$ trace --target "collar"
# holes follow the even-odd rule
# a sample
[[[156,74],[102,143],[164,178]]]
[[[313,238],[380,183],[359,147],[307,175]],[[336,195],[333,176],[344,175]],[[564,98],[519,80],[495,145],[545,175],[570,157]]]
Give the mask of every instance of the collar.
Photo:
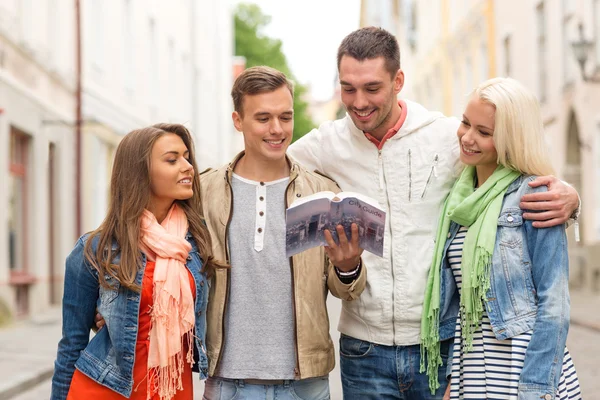
[[[369,133],[364,131],[364,134],[372,143],[376,145],[379,150],[382,149],[385,142],[396,134],[401,128],[407,117],[408,109],[406,103],[402,100],[398,100],[398,104],[401,109],[401,114],[398,120],[394,126],[390,129],[387,132],[384,136],[381,141],[380,141]]]
[[[228,165],[225,176],[225,180],[231,183],[233,172],[235,167],[241,158],[245,155],[245,151],[243,150],[234,157],[234,158]],[[290,169],[290,177],[289,175],[290,182],[294,180],[297,176],[299,172],[299,167],[298,163],[286,154],[286,160]]]
[[[524,179],[525,179],[528,177],[524,175],[521,175],[510,184],[507,189],[506,194],[508,194],[515,191],[519,189],[523,183]]]

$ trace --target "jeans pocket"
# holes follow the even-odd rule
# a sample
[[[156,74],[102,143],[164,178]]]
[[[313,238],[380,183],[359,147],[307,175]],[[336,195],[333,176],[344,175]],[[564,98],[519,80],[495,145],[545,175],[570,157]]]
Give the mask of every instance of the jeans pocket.
[[[297,400],[329,400],[330,398],[329,381],[327,376],[324,377],[310,378],[293,382],[290,392],[293,398]]]
[[[204,394],[203,395],[203,400],[234,400],[237,396],[238,392],[237,385],[234,383],[221,380],[221,379],[209,377],[205,382]]]
[[[346,357],[355,358],[364,357],[368,355],[371,351],[373,344],[369,342],[358,339],[353,338],[342,334],[340,337],[340,355]]]

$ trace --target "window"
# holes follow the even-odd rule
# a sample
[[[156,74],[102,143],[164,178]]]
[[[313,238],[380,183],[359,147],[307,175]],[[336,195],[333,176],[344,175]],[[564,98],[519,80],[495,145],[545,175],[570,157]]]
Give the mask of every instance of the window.
[[[25,251],[26,217],[27,182],[28,140],[27,136],[19,132],[14,127],[11,131],[10,144],[10,176],[9,229],[9,264],[11,271],[25,271],[27,263],[26,260],[27,252]]]
[[[504,55],[504,72],[505,76],[509,77],[512,73],[511,68],[511,62],[512,64],[511,55],[511,35],[507,35],[504,39],[503,43]]]
[[[48,150],[48,173],[47,177],[48,181],[47,209],[49,218],[48,231],[48,254],[49,276],[49,304],[56,305],[61,305],[59,296],[60,292],[59,286],[63,282],[60,282],[56,260],[56,251],[58,244],[59,230],[57,226],[57,195],[56,184],[57,180],[56,174],[57,168],[56,145],[50,142]]]
[[[27,250],[28,238],[28,209],[27,205],[28,199],[27,187],[28,179],[29,137],[14,128],[11,128],[10,138],[9,191],[8,227],[10,283],[15,287],[16,293],[17,315],[25,315],[28,311],[28,284],[33,282],[28,272],[28,254]]]
[[[546,23],[544,3],[543,1],[538,4],[536,11],[537,29],[537,44],[538,82],[538,97],[541,102],[545,102],[547,98],[547,74],[546,51]]]

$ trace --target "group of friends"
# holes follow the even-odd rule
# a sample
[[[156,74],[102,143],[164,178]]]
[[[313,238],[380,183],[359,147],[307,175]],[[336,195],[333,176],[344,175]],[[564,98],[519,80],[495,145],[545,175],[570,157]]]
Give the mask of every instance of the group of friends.
[[[539,105],[534,95],[513,78],[494,78],[481,83],[470,95],[461,119],[447,117],[399,96],[405,81],[397,38],[382,28],[368,27],[351,32],[338,47],[337,60],[342,101],[348,114],[342,119],[324,123],[290,145],[294,126],[293,85],[282,72],[265,66],[248,68],[236,79],[232,89],[234,127],[243,134],[245,149],[226,165],[199,173],[191,133],[180,124],[158,124],[127,133],[116,150],[111,180],[109,209],[101,226],[80,238],[66,261],[63,307],[63,338],[59,341],[51,399],[193,399],[192,370],[205,380],[204,400],[257,399],[330,399],[328,374],[334,369],[335,357],[326,303],[328,292],[341,299],[339,358],[344,399],[581,399],[577,376],[565,344],[569,326],[568,259],[565,230],[570,220],[578,218],[579,196],[571,186],[555,178],[545,144]],[[348,237],[339,225],[337,242],[326,232],[327,247],[315,247],[288,258],[285,251],[285,210],[295,200],[324,190],[360,192],[377,200],[387,210],[383,258],[361,250],[355,223]]]

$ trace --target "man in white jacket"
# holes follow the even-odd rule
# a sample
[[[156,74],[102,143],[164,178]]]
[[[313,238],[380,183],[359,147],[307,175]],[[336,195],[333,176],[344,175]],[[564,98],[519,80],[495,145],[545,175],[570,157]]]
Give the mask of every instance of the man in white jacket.
[[[455,325],[445,324],[443,314],[440,323],[443,365],[439,368],[439,380],[442,385],[434,395],[429,392],[427,375],[420,373],[420,326],[424,291],[432,256],[439,212],[445,198],[462,168],[459,159],[460,148],[456,133],[460,122],[436,112],[430,112],[418,103],[397,99],[404,83],[404,74],[400,67],[400,52],[396,38],[384,29],[369,27],[352,32],[341,43],[337,57],[342,99],[347,111],[345,118],[324,123],[289,147],[289,154],[308,168],[318,170],[333,178],[343,190],[360,192],[378,200],[387,212],[383,258],[363,252],[363,259],[369,270],[365,291],[358,300],[344,303],[339,323],[341,376],[345,399],[442,399],[446,388],[446,363]],[[553,177],[543,177],[534,182],[536,186],[547,184],[550,191],[522,199],[521,208],[546,211],[542,213],[524,213],[525,218],[541,220],[534,224],[541,227],[564,223],[578,206],[578,196],[575,190]]]

